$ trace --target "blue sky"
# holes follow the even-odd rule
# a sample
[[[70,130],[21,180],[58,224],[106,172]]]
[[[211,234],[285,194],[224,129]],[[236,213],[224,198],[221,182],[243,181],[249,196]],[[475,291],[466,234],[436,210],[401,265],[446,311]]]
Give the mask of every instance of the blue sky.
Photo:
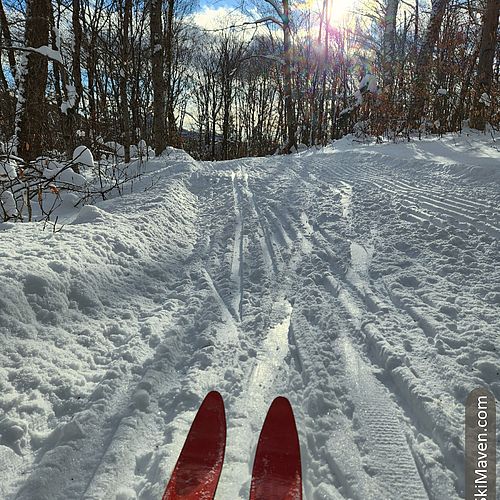
[[[219,7],[235,7],[238,3],[237,1],[233,0],[200,0],[200,8],[202,9],[206,7],[218,8]]]

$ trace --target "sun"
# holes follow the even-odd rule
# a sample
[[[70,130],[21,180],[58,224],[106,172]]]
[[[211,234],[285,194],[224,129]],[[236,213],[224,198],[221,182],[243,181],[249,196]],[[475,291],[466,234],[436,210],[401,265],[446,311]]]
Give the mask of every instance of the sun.
[[[353,12],[357,2],[350,0],[328,0],[328,13],[329,23],[332,25],[337,25],[341,24],[354,14]]]
[[[300,10],[308,10],[319,18],[321,16],[325,16],[326,20],[330,26],[339,26],[348,22],[353,15],[354,10],[359,3],[359,0],[305,0],[300,3]]]

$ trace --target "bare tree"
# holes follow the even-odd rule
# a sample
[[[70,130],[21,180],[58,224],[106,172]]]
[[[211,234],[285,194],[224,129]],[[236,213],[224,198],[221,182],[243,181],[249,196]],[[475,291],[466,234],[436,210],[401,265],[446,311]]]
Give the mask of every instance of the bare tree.
[[[82,36],[82,28],[80,20],[80,0],[72,0],[73,11],[72,14],[72,24],[74,41],[73,45],[74,49],[73,52],[72,71],[72,75],[75,87],[75,102],[73,108],[78,109],[79,102],[83,94],[83,90],[81,70],[81,58]]]
[[[293,50],[292,43],[289,0],[282,0],[280,5],[277,0],[263,0],[273,8],[279,19],[266,19],[271,20],[282,28],[283,36],[283,65],[285,113],[287,133],[288,137],[286,143],[283,148],[283,153],[288,153],[292,148],[297,146],[297,137],[296,139],[297,127],[294,99],[293,100],[292,78]]]
[[[231,109],[235,93],[234,84],[243,55],[244,49],[244,45],[243,41],[226,35],[221,40],[218,48],[220,63],[220,76],[222,107],[222,142],[221,146],[222,152],[222,159],[228,159],[228,144],[230,133]]]
[[[395,65],[395,45],[396,27],[397,13],[399,0],[387,0],[383,25],[382,65],[383,77],[383,83],[384,87],[389,89],[389,94],[392,90],[392,87],[394,82],[395,74],[394,63]]]
[[[174,28],[174,22],[175,0],[167,0],[167,19],[164,39],[165,41],[165,52],[166,74],[165,80],[166,84],[167,104],[166,102],[167,133],[168,139],[171,144],[176,143],[176,132],[175,130],[176,126],[174,112],[173,85],[173,67],[174,63],[173,54],[173,48],[175,35]]]
[[[477,79],[475,91],[476,95],[471,114],[471,120],[470,125],[474,128],[481,130],[485,129],[487,113],[487,109],[491,106],[491,87],[493,79],[493,65],[497,43],[497,32],[499,19],[500,5],[500,0],[488,0],[483,15],[481,40],[477,73]]]
[[[132,0],[120,0],[120,12],[122,24],[121,38],[122,50],[122,66],[120,70],[119,90],[121,107],[122,128],[125,157],[125,162],[130,162],[130,123],[128,95],[127,89],[130,69],[129,66],[130,45],[129,40],[129,33],[132,16]]]
[[[426,77],[429,73],[430,65],[435,46],[438,39],[442,21],[449,0],[432,0],[432,9],[424,40],[417,57],[415,73],[415,82],[413,88],[413,102],[410,114],[410,122],[417,125],[423,115],[426,98]]]
[[[153,96],[153,143],[155,150],[158,155],[165,150],[166,143],[165,116],[165,89],[163,73],[164,71],[164,59],[162,39],[163,34],[162,11],[162,0],[150,0],[150,18],[152,74]]]
[[[25,43],[27,47],[34,49],[24,54],[26,60],[20,72],[19,95],[16,114],[16,133],[18,145],[18,155],[28,161],[34,159],[43,153],[43,139],[46,128],[46,105],[45,92],[48,74],[48,61],[46,56],[36,51],[47,47],[49,39],[50,17],[51,6],[49,0],[28,0],[26,16]]]
[[[8,47],[7,51],[9,64],[12,75],[15,79],[16,73],[16,62],[13,48],[12,47],[12,39],[7,18],[2,0],[0,0],[0,20],[1,34],[3,39]]]

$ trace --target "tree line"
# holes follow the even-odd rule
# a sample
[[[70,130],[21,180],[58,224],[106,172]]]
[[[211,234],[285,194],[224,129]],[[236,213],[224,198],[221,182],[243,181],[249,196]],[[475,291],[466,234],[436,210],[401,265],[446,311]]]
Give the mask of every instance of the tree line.
[[[499,99],[500,51],[498,40],[499,0],[389,0],[361,1],[351,13],[340,19],[335,18],[336,0],[254,0],[253,4],[241,3],[239,21],[224,18],[216,29],[205,29],[194,22],[197,4],[187,0],[0,0],[0,139],[3,151],[29,162],[42,155],[70,153],[80,143],[95,151],[106,150],[105,142],[114,141],[122,143],[125,162],[130,161],[130,146],[144,139],[160,154],[167,145],[181,147],[200,159],[220,159],[294,151],[302,146],[324,145],[349,133],[381,139],[461,130],[465,123],[478,130],[500,127]]]

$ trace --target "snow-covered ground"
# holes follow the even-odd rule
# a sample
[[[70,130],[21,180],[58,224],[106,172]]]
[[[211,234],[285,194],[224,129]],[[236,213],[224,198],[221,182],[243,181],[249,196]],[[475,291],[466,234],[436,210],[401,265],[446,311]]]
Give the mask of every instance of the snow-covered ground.
[[[228,427],[226,458],[216,499],[231,500],[248,498],[251,468],[258,435],[271,401],[279,394],[291,399],[300,433],[305,499],[453,499],[463,497],[464,402],[470,389],[485,385],[500,399],[498,339],[500,328],[500,192],[499,188],[500,154],[491,137],[463,135],[397,145],[359,146],[346,139],[315,153],[200,164],[186,156],[156,160],[143,180],[154,179],[146,193],[137,192],[80,209],[58,233],[36,224],[0,224],[0,498],[8,500],[129,499],[160,499],[197,408],[208,390],[219,390],[225,399]]]

